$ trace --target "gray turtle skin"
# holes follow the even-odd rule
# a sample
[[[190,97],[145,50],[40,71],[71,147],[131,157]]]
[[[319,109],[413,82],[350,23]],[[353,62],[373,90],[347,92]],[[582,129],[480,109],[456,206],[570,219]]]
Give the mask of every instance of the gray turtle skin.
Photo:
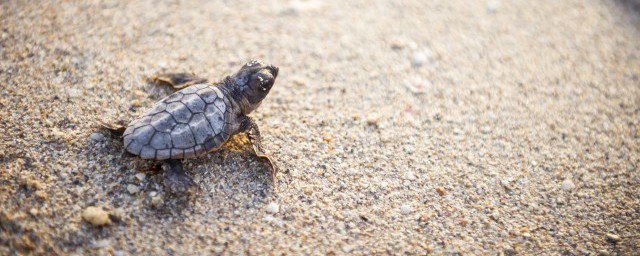
[[[149,111],[129,124],[123,134],[124,145],[127,152],[145,159],[162,160],[165,173],[165,185],[170,191],[191,193],[195,183],[183,172],[181,159],[195,157],[219,148],[232,136],[238,133],[246,132],[258,157],[268,159],[272,167],[272,177],[275,177],[275,167],[272,160],[262,149],[260,133],[255,122],[247,115],[256,109],[272,88],[278,73],[278,68],[255,60],[246,63],[234,76],[228,76],[220,83],[199,83],[205,80],[194,76],[185,78],[184,74],[169,74],[166,80],[179,81],[182,85],[173,84],[175,88],[187,87],[172,94],[156,103]]]

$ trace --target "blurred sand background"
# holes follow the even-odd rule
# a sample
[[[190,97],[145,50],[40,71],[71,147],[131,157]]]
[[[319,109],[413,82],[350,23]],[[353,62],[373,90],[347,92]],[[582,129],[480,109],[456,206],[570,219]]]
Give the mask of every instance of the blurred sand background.
[[[27,254],[115,255],[262,254],[540,254],[631,255],[640,251],[640,2],[631,0],[491,1],[27,1],[0,1],[0,255]],[[270,181],[266,165],[253,156],[245,139],[237,139],[220,151],[184,163],[203,191],[194,198],[186,199],[166,194],[152,162],[122,157],[122,142],[97,125],[98,121],[131,120],[172,90],[145,82],[148,77],[162,71],[186,71],[217,80],[236,71],[245,61],[257,57],[280,67],[280,75],[273,90],[254,116],[261,127],[267,151],[271,152],[280,170],[275,184]],[[83,219],[88,208],[96,211],[93,222],[109,222],[99,227]]]

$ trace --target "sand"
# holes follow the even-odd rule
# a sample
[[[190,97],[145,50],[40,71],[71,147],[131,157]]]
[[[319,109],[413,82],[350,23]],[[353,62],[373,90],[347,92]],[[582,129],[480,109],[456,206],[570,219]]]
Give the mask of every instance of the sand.
[[[79,255],[304,254],[559,254],[632,255],[640,251],[640,5],[639,1],[418,1],[168,1],[0,1],[0,131],[0,255],[27,254]],[[166,193],[153,162],[124,157],[122,142],[97,124],[135,118],[173,90],[145,82],[156,73],[170,71],[190,72],[217,80],[236,71],[247,59],[258,58],[281,67],[276,85],[254,116],[259,124],[266,144],[280,171],[275,182],[271,182],[267,165],[254,156],[245,138],[237,137],[220,151],[184,163],[202,190],[190,199]]]

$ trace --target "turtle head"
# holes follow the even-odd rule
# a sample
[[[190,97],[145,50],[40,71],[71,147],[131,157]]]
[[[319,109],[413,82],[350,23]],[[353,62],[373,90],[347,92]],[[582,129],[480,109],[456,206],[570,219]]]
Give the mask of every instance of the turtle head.
[[[258,60],[252,60],[247,63],[232,77],[231,81],[236,89],[234,91],[239,92],[240,95],[235,95],[236,101],[239,102],[244,114],[247,114],[256,109],[269,92],[273,85],[278,74],[278,67],[271,65],[267,65]]]

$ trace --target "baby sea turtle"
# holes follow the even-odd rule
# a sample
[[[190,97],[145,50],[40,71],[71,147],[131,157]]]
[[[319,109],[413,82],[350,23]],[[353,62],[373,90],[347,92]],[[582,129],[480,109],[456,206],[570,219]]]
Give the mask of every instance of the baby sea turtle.
[[[181,159],[199,156],[219,148],[232,136],[239,133],[246,133],[257,156],[269,160],[273,179],[276,171],[272,160],[265,152],[261,144],[260,132],[256,123],[248,115],[257,108],[273,86],[278,73],[279,68],[256,60],[246,63],[234,76],[228,76],[218,83],[207,83],[205,79],[190,75],[180,73],[168,74],[154,77],[154,80],[168,83],[180,90],[159,101],[141,117],[131,122],[123,133],[124,144],[127,152],[145,159],[162,160],[165,187],[170,191],[180,193],[192,193],[196,186],[193,180],[183,171]]]

